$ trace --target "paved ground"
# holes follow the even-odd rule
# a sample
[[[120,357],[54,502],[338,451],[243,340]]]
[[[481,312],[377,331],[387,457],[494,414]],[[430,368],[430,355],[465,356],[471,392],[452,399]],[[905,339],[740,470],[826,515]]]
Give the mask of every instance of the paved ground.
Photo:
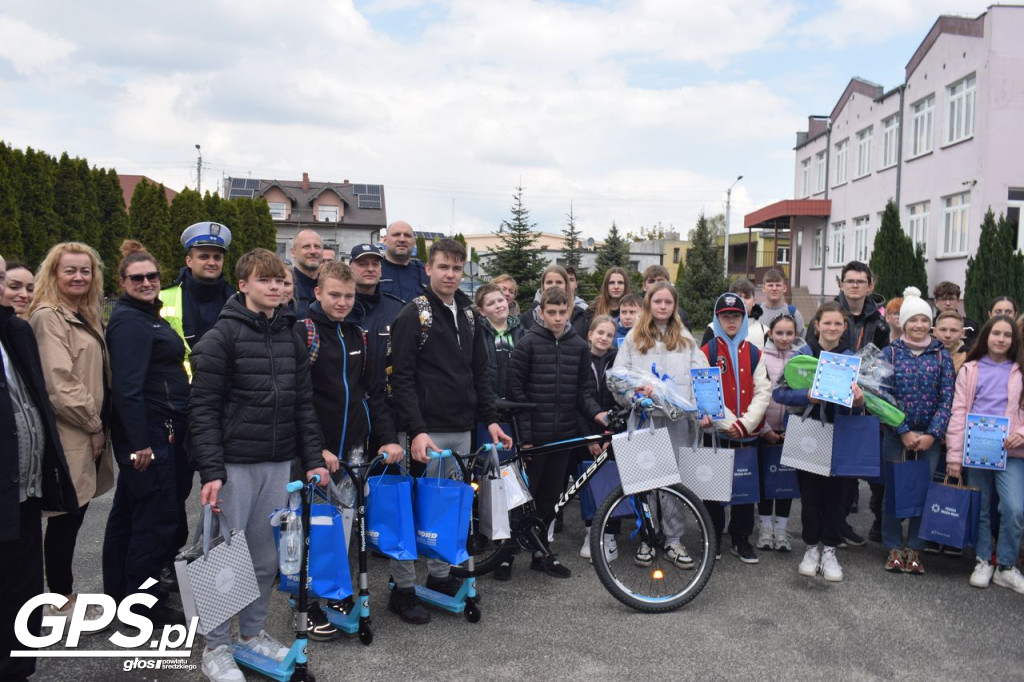
[[[567,514],[567,530],[555,543],[574,576],[560,581],[520,568],[510,583],[481,580],[483,620],[471,625],[462,617],[435,611],[432,624],[416,627],[406,625],[386,611],[386,563],[370,560],[374,641],[368,648],[353,638],[310,645],[311,665],[319,680],[520,680],[525,678],[577,680],[636,679],[723,680],[867,680],[901,678],[917,680],[1024,680],[1024,596],[994,586],[984,591],[969,587],[967,578],[973,564],[970,558],[926,557],[927,576],[890,575],[883,571],[884,553],[877,544],[839,552],[847,579],[835,585],[797,575],[802,543],[793,554],[762,553],[759,565],[747,566],[728,554],[719,562],[709,585],[689,606],[671,614],[649,616],[629,610],[607,595],[587,562],[576,555],[583,531],[574,504]],[[199,671],[122,672],[120,659],[42,659],[35,680],[61,682],[85,680],[200,680]],[[79,592],[99,591],[102,530],[111,499],[109,495],[91,505],[79,546],[76,565]],[[273,600],[270,632],[287,643],[291,620],[282,594]],[[862,512],[854,524],[865,531],[870,519]],[[89,647],[113,649],[109,642],[92,640]],[[794,531],[799,532],[799,505],[794,506]],[[201,637],[190,662],[198,665]]]

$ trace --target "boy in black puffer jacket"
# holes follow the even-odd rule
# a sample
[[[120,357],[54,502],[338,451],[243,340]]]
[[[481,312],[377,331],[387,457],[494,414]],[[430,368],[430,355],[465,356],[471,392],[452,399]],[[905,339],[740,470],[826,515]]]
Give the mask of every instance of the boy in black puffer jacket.
[[[569,313],[567,292],[557,287],[550,287],[543,292],[539,305],[540,316],[543,326],[532,327],[514,351],[511,358],[510,391],[514,401],[537,403],[537,408],[525,412],[518,418],[519,436],[524,450],[531,446],[580,436],[591,431],[588,422],[592,421],[603,424],[607,414],[596,401],[596,384],[590,362],[589,344],[570,327],[566,328],[565,322]],[[568,451],[535,458],[527,458],[527,469],[532,494],[536,501],[537,511],[542,517],[553,510],[558,498],[570,456]],[[555,577],[568,578],[572,573],[551,554],[546,558],[535,556],[530,568],[543,571]],[[600,446],[591,446],[592,456],[600,452]],[[549,542],[553,533],[549,529]]]

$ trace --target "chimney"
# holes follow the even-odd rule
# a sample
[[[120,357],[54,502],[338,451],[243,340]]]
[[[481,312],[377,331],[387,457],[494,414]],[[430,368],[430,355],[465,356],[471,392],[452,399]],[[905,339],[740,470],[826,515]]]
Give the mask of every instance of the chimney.
[[[307,172],[303,172],[302,181],[302,189],[304,192],[309,190],[309,176]]]
[[[349,179],[344,179],[343,185],[349,185],[350,183]]]

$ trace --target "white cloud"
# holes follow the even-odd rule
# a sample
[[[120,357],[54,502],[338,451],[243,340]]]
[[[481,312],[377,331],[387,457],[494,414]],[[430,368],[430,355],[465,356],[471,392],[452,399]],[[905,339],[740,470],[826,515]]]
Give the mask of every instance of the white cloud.
[[[0,14],[0,56],[10,61],[17,73],[26,76],[34,74],[48,65],[65,57],[74,51],[75,45],[70,41],[37,29],[21,20]]]

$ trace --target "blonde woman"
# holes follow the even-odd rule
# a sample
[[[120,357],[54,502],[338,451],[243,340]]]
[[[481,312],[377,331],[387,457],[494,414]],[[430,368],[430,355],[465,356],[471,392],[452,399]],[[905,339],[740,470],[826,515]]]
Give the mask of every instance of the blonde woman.
[[[102,264],[96,251],[83,243],[66,242],[52,247],[37,271],[35,296],[28,310],[29,321],[37,340],[49,398],[56,417],[57,428],[77,495],[80,513],[49,517],[44,542],[45,570],[49,591],[67,596],[68,601],[62,610],[48,605],[46,615],[70,615],[75,605],[72,565],[78,533],[90,500],[113,486],[113,466],[106,436],[108,404],[109,366],[101,318]],[[85,620],[95,620],[101,616],[101,610],[93,604],[86,609]]]

